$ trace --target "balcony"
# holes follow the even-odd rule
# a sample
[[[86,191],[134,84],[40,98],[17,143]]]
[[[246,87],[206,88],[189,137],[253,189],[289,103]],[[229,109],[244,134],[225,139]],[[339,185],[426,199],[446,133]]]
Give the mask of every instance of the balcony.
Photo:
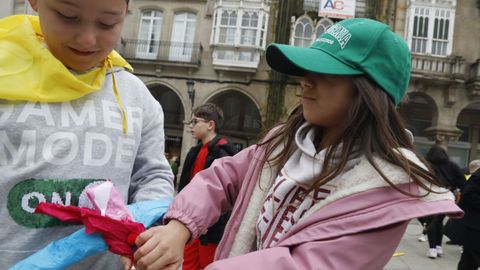
[[[303,5],[304,12],[305,11],[307,11],[318,12],[319,8],[320,1],[316,0],[304,0]]]
[[[432,79],[448,80],[453,79],[457,79],[464,80],[466,75],[466,65],[463,58],[455,56],[453,57],[439,57],[426,55],[422,55],[412,54],[412,77]]]
[[[203,46],[199,43],[189,43],[165,41],[155,41],[132,39],[122,39],[120,44],[117,50],[121,55],[132,63],[149,64],[159,64],[190,67],[197,68],[201,65],[201,59],[203,51]]]

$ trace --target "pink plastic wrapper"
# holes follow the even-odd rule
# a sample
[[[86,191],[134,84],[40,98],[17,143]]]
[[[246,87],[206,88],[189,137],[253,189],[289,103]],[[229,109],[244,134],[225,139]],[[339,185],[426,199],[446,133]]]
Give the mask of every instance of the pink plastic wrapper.
[[[102,216],[107,216],[113,219],[120,220],[128,220],[133,221],[132,217],[128,211],[123,201],[121,196],[111,181],[106,181],[96,185],[86,188],[86,194],[90,201],[93,205],[94,209],[100,212]]]

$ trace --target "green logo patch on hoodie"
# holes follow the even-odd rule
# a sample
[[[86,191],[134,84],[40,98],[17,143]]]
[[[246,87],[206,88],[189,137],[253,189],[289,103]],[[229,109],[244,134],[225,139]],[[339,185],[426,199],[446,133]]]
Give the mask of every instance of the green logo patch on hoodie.
[[[41,214],[35,214],[33,213],[37,205],[41,202],[55,203],[68,206],[69,205],[78,206],[80,196],[88,185],[94,182],[105,181],[104,179],[27,179],[16,184],[10,191],[8,195],[7,206],[10,215],[15,222],[23,226],[33,228],[38,228],[73,225],[70,223],[62,222],[54,218]]]

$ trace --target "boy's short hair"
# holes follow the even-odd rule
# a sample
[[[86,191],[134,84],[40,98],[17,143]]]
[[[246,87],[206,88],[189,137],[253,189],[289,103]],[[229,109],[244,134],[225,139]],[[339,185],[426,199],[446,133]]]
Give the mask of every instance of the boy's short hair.
[[[479,168],[480,170],[480,160],[476,159],[478,160],[474,160],[469,163],[469,173],[472,174],[478,170]]]
[[[210,120],[215,122],[215,131],[217,132],[219,128],[223,125],[224,119],[224,117],[222,109],[215,104],[213,103],[206,103],[194,108],[194,109],[192,114],[197,117],[210,121]]]

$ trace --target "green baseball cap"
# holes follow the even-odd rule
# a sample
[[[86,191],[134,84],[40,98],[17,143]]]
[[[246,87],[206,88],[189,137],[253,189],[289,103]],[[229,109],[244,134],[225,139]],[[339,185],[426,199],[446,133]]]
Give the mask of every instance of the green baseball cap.
[[[388,25],[367,18],[354,18],[344,20],[332,26],[324,33],[317,38],[309,48],[291,46],[282,44],[270,44],[266,51],[266,60],[271,68],[282,73],[295,76],[303,76],[308,73],[315,73],[337,75],[365,75],[381,87],[391,97],[395,104],[399,103],[405,94],[409,84],[411,64],[411,56],[407,45],[402,38],[390,30]]]

